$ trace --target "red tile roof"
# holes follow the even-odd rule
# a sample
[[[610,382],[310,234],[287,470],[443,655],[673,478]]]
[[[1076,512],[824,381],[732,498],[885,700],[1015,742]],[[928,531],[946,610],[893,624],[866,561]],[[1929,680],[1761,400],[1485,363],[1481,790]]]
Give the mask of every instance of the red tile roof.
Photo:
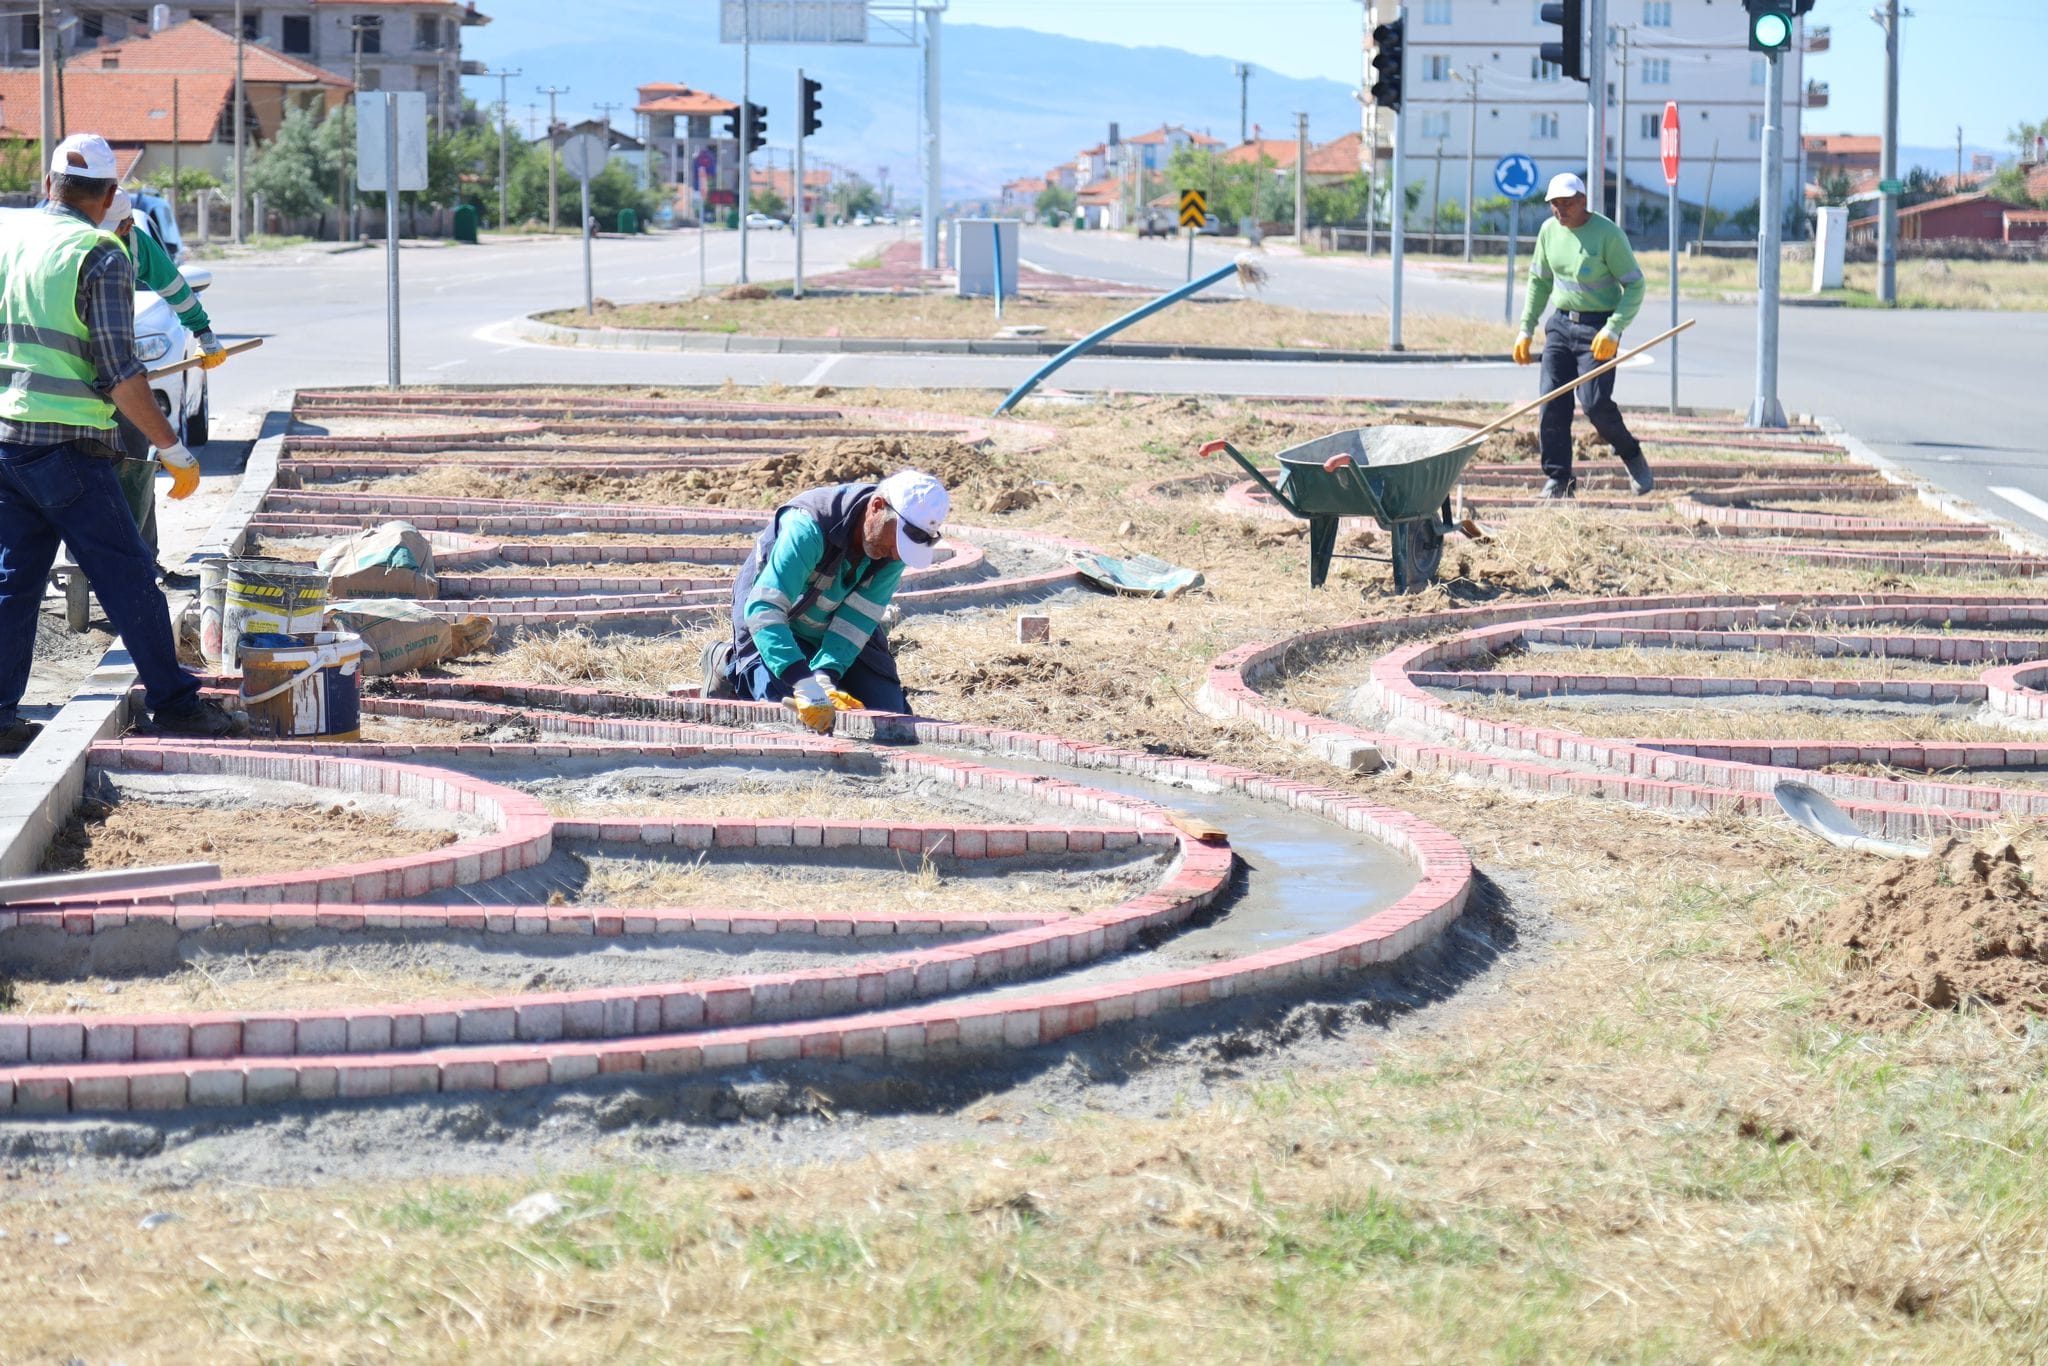
[[[65,130],[95,132],[116,144],[171,143],[210,143],[232,96],[233,75],[191,75],[68,68],[65,75]],[[0,69],[0,134],[10,138],[34,140],[41,138],[39,74],[33,69]],[[173,82],[177,82],[177,120],[172,129]]]
[[[1041,177],[1023,177],[1005,184],[1002,188],[1006,192],[1015,191],[1021,194],[1026,193],[1034,193],[1044,190],[1047,186],[1046,180]]]
[[[1352,132],[1322,145],[1310,148],[1306,170],[1308,176],[1326,175],[1345,176],[1362,173],[1362,133]]]
[[[639,87],[642,102],[634,107],[637,113],[648,114],[695,115],[715,115],[730,112],[738,107],[738,103],[705,91],[696,90],[684,85],[660,83]]]
[[[183,21],[159,32],[108,44],[76,55],[67,62],[66,73],[95,69],[182,74],[233,74],[236,44],[229,35],[196,19]],[[346,90],[354,88],[349,80],[301,60],[254,44],[243,44],[244,82],[290,85],[324,85]]]
[[[1119,177],[1094,181],[1077,191],[1077,202],[1082,204],[1107,205],[1118,201],[1122,194],[1122,182]]]
[[[1879,155],[1882,149],[1881,136],[1843,135],[1808,135],[1803,140],[1807,152],[1829,155]]]
[[[1291,167],[1295,159],[1296,143],[1290,139],[1253,139],[1221,153],[1221,161],[1232,164],[1257,164],[1262,159],[1269,159],[1279,168]]]
[[[2032,225],[2039,224],[2048,224],[2048,210],[2025,210],[2016,208],[2007,210],[2004,216],[2008,223]]]
[[[1136,144],[1162,144],[1169,140],[1171,134],[1178,133],[1188,137],[1194,144],[1202,146],[1222,146],[1221,141],[1207,135],[1176,125],[1161,125],[1158,129],[1126,138],[1126,142]]]

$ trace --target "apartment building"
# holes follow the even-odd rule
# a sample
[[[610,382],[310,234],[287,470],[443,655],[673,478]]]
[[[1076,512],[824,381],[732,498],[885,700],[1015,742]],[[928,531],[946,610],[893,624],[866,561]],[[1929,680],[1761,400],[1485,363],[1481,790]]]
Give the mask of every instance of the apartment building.
[[[1682,119],[1681,201],[1697,207],[1708,197],[1721,217],[1758,201],[1767,61],[1747,48],[1746,14],[1738,0],[1607,0],[1605,176],[1610,187],[1625,182],[1630,227],[1660,221],[1667,193],[1660,163],[1660,123],[1666,101],[1677,101]],[[1540,58],[1540,45],[1558,36],[1558,27],[1540,20],[1541,0],[1414,0],[1407,4],[1405,142],[1410,183],[1437,184],[1427,165],[1442,157],[1440,201],[1463,200],[1467,146],[1476,144],[1478,197],[1493,197],[1491,169],[1504,154],[1521,153],[1534,158],[1545,178],[1559,171],[1586,172],[1587,87]],[[1804,78],[1804,54],[1825,49],[1827,30],[1801,22],[1786,62],[1782,119],[1784,205],[1799,203],[1803,181],[1801,115],[1806,108],[1826,108],[1827,87]],[[1385,175],[1391,147],[1391,120],[1367,104],[1362,129]],[[1369,0],[1364,6],[1364,85],[1372,84],[1371,29],[1400,8],[1390,0]]]
[[[655,82],[638,86],[635,113],[643,118],[646,144],[652,155],[651,178],[677,186],[678,212],[693,220],[708,210],[738,204],[738,143],[726,133],[726,116],[738,107],[737,102],[681,83]]]
[[[483,64],[462,60],[462,30],[490,22],[472,0],[243,0],[242,37],[248,42],[346,79],[358,89],[425,92],[429,116],[439,127],[459,118],[462,109],[461,76],[483,74]],[[149,35],[155,9],[168,28],[196,18],[227,34],[234,31],[235,6],[231,0],[192,0],[169,5],[66,3],[54,23],[55,42],[65,62],[106,45]],[[25,67],[39,64],[41,40],[37,12],[31,7],[0,14],[0,67]]]

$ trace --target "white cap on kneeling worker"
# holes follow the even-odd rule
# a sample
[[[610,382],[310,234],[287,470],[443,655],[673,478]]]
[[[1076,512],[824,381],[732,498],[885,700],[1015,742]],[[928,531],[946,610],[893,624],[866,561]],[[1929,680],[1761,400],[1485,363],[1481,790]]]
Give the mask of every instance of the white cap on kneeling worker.
[[[1578,175],[1568,172],[1555,175],[1550,181],[1545,197],[1546,202],[1586,195],[1587,191],[1585,183]]]
[[[93,179],[117,180],[119,176],[114,153],[105,139],[97,134],[77,133],[65,137],[53,150],[49,170],[51,175],[70,175]]]
[[[943,485],[932,475],[913,469],[905,469],[890,475],[878,484],[877,495],[895,512],[897,519],[897,554],[908,568],[923,569],[931,564],[944,521],[950,510],[950,497]]]

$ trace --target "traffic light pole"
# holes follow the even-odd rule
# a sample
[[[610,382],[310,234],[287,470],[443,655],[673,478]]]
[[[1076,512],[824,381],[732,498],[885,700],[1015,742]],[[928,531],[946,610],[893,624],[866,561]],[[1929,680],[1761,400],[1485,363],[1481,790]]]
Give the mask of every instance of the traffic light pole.
[[[738,168],[737,213],[739,240],[738,281],[742,284],[749,283],[747,218],[751,207],[751,111],[750,78],[751,22],[750,4],[743,4],[742,81],[742,98],[738,131],[739,164]]]
[[[1767,55],[1766,109],[1764,115],[1761,188],[1759,208],[1758,328],[1755,395],[1748,419],[1752,427],[1782,428],[1788,424],[1778,396],[1780,251],[1784,207],[1782,201],[1782,107],[1784,95],[1784,64],[1782,51]]]
[[[1391,279],[1389,333],[1389,350],[1397,352],[1404,350],[1402,338],[1403,271],[1405,241],[1405,113],[1403,107],[1393,111],[1391,187],[1389,200]],[[1402,68],[1402,98],[1399,103],[1405,107],[1405,53]],[[1406,20],[1404,4],[1396,9],[1396,22]]]
[[[796,123],[793,163],[793,194],[794,269],[792,298],[803,298],[803,244],[806,213],[804,167],[805,136],[804,123],[807,93],[804,72],[800,67],[796,73],[796,88],[794,104]]]
[[[1587,180],[1589,191],[1589,205],[1594,212],[1605,214],[1608,206],[1606,187],[1605,78],[1605,54],[1607,42],[1605,11],[1605,0],[1585,0],[1585,68],[1588,84]]]

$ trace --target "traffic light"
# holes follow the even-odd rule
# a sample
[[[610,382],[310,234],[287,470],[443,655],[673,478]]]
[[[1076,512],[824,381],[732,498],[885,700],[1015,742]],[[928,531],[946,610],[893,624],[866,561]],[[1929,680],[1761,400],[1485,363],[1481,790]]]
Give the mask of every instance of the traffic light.
[[[742,150],[744,155],[765,146],[767,137],[766,107],[748,101],[746,105],[746,123],[748,140]]]
[[[1540,6],[1539,16],[1541,23],[1561,26],[1560,41],[1540,44],[1540,55],[1543,60],[1560,67],[1565,77],[1582,82],[1588,82],[1585,60],[1584,0],[1563,0],[1563,3],[1545,3]]]
[[[816,134],[822,127],[820,94],[822,89],[821,82],[804,76],[801,80],[800,122],[800,136],[806,137]]]
[[[1405,17],[1377,25],[1373,31],[1374,52],[1370,62],[1376,74],[1370,92],[1374,105],[1398,113],[1403,95],[1403,68],[1405,37]]]
[[[1789,49],[1793,32],[1793,21],[1796,14],[1804,12],[1798,8],[1798,0],[1744,0],[1748,21],[1748,46],[1751,51],[1775,56]]]
[[[743,117],[742,110],[738,105],[734,105],[724,116],[726,123],[725,131],[727,136],[738,143],[743,133]]]

